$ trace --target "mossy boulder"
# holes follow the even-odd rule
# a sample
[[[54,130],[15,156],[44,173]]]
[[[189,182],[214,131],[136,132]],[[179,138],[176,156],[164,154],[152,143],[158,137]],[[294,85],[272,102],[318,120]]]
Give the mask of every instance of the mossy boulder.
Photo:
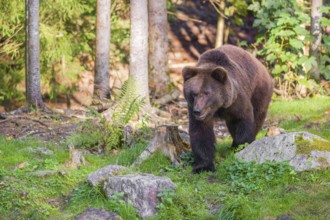
[[[122,198],[125,202],[131,203],[136,209],[142,218],[146,218],[155,215],[157,210],[157,206],[161,201],[158,195],[162,192],[171,191],[175,191],[176,187],[172,180],[167,177],[163,176],[157,176],[150,174],[126,174],[128,175],[113,176],[108,178],[104,183],[103,189],[107,197],[110,198],[115,195],[119,193],[123,193],[124,194]]]
[[[255,141],[236,154],[236,157],[241,159],[247,162],[254,161],[261,163],[268,161],[283,162],[289,162],[293,166],[296,171],[300,171],[325,168],[330,166],[330,142],[316,135],[306,132],[293,132],[279,135],[272,137],[266,137]]]

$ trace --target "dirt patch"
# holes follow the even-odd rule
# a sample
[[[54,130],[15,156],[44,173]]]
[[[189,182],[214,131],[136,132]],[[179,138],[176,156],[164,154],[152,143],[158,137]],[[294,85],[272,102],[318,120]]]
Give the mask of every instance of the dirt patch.
[[[50,140],[60,141],[66,138],[75,132],[79,130],[80,125],[85,121],[87,112],[86,110],[61,110],[63,113],[57,113],[31,112],[27,113],[11,114],[4,112],[0,113],[0,135],[5,136],[10,139],[24,139],[30,137],[34,137],[43,141],[52,141]],[[178,125],[180,130],[188,132],[188,114],[185,100],[181,99],[161,106],[162,110],[170,113],[171,117],[168,121],[171,121]],[[219,120],[215,124],[214,129],[216,137],[221,139],[230,136],[224,122]]]
[[[79,126],[82,122],[82,120],[72,115],[73,113],[71,109],[71,116],[69,112],[63,114],[59,113],[53,113],[33,112],[16,114],[0,113],[0,135],[6,136],[8,138],[18,139],[22,139],[30,137],[35,137],[43,141],[55,140],[59,140],[63,139],[67,137],[77,130]],[[74,111],[74,114],[77,115],[82,114],[82,111]]]

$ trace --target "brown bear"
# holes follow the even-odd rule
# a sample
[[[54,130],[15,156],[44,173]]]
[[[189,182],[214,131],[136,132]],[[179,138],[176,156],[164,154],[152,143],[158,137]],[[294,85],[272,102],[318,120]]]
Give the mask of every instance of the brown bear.
[[[184,67],[182,72],[184,80],[184,96],[188,103],[189,119],[189,127],[190,141],[194,159],[193,172],[198,173],[202,171],[215,171],[213,160],[215,149],[216,140],[213,129],[214,118],[224,119],[228,129],[233,139],[232,147],[236,147],[241,144],[250,143],[255,140],[256,135],[261,128],[265,119],[268,107],[271,100],[273,88],[272,79],[268,72],[261,62],[244,50],[235,46],[230,45],[226,45],[219,48],[206,51],[200,57],[196,67]]]

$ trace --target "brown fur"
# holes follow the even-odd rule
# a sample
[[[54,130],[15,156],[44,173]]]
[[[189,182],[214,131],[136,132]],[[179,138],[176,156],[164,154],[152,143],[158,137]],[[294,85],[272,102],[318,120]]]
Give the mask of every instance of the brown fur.
[[[237,47],[229,45],[207,51],[201,55],[196,67],[186,67],[183,69],[184,87],[184,95],[188,103],[189,117],[189,126],[190,140],[194,157],[194,163],[193,172],[199,172],[205,170],[210,171],[214,171],[213,159],[214,155],[215,138],[213,130],[213,122],[214,118],[220,118],[225,120],[229,131],[233,138],[233,142],[232,146],[236,147],[241,144],[250,143],[254,140],[264,121],[271,98],[273,89],[272,80],[265,67],[255,58],[247,52]]]

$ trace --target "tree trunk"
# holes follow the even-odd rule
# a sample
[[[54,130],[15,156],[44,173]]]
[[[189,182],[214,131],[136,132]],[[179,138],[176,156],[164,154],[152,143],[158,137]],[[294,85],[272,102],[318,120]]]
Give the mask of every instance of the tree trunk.
[[[220,2],[220,10],[222,13],[223,14],[219,14],[217,25],[216,36],[216,44],[215,46],[216,48],[222,46],[224,44],[225,30],[225,19],[223,15],[224,14],[225,6],[225,2],[224,0]]]
[[[317,62],[319,65],[320,61],[320,49],[322,37],[321,29],[320,24],[320,19],[322,16],[322,14],[319,9],[323,4],[323,0],[312,0],[311,20],[311,33],[315,38],[311,46],[311,55],[315,57],[316,57]],[[318,66],[316,65],[317,66],[314,65],[311,71],[311,77],[315,79],[316,80],[320,80],[320,76]]]
[[[131,12],[130,17],[130,28],[131,32],[130,39],[130,75],[135,80],[137,90],[136,95],[145,100],[145,107],[150,106],[149,94],[148,81],[148,19],[147,0],[130,0],[130,8]]]
[[[168,32],[167,15],[166,0],[149,0],[149,87],[158,97],[163,95],[168,92],[168,88],[170,80],[168,74]]]
[[[40,57],[39,34],[39,0],[26,0],[26,102],[28,107],[43,108],[45,107],[41,96],[40,83]]]
[[[110,28],[111,24],[110,19],[110,14],[111,0],[97,0],[97,5],[96,28],[96,61],[95,70],[94,85],[93,100],[93,104],[99,100],[106,99],[110,99],[109,69],[110,41]]]

